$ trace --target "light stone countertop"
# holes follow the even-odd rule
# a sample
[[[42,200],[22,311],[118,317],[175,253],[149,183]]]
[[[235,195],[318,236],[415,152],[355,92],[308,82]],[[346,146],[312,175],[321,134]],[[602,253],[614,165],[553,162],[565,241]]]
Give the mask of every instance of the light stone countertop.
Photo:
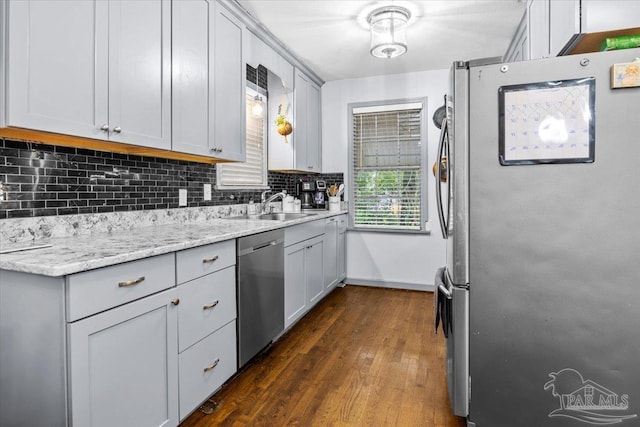
[[[29,242],[2,243],[2,251],[32,246],[51,245],[47,247],[0,254],[0,269],[50,276],[61,276],[172,252],[245,236],[347,213],[347,211],[336,212],[322,211],[308,216],[284,221],[262,220],[246,220],[215,218],[205,221],[168,223],[103,233],[47,238]]]

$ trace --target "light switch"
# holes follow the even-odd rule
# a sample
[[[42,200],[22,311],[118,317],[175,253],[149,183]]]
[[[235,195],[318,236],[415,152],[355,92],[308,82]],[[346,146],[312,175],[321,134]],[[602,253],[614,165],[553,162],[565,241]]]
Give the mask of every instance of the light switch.
[[[187,189],[179,189],[179,205],[180,207],[187,206]]]
[[[204,184],[203,195],[204,201],[210,201],[212,198],[212,192],[211,194],[212,189],[211,184],[207,183]]]

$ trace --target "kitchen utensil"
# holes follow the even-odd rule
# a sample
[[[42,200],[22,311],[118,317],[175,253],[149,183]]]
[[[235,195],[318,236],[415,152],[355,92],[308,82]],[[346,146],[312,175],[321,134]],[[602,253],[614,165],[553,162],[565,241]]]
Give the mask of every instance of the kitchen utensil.
[[[343,183],[339,185],[338,190],[337,196],[341,196],[343,194],[344,190],[345,187]]]

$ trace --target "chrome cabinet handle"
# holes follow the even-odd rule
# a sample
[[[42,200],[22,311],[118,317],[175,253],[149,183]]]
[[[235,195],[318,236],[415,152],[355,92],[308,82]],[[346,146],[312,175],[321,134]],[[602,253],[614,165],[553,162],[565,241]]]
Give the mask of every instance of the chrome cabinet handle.
[[[208,372],[214,369],[218,364],[220,360],[219,358],[215,360],[214,363],[204,368],[204,372]]]
[[[100,129],[103,131],[105,131],[105,132],[109,130],[109,125],[107,124],[103,124],[105,125],[102,125]]]
[[[210,263],[215,261],[220,257],[217,255],[211,258],[206,258],[201,261],[204,263]]]
[[[117,133],[121,133],[122,129],[119,127],[117,126],[112,130]]]
[[[140,283],[145,280],[145,276],[142,276],[137,279],[127,281],[119,282],[118,285],[120,287],[127,287],[136,285]]]
[[[212,303],[208,304],[207,304],[203,306],[203,310],[206,310],[211,309],[215,307],[219,304],[219,300],[217,300]]]

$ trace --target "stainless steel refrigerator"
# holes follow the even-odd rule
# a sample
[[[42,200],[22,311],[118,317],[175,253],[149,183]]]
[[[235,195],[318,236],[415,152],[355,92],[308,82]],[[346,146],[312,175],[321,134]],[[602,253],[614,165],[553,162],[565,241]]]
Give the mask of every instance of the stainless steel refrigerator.
[[[487,427],[539,426],[640,425],[640,203],[640,61],[640,48],[512,63],[456,62],[452,67],[436,172],[441,226],[447,242],[447,265],[436,277],[442,319],[446,318],[448,385],[453,413],[467,417],[468,426]]]

